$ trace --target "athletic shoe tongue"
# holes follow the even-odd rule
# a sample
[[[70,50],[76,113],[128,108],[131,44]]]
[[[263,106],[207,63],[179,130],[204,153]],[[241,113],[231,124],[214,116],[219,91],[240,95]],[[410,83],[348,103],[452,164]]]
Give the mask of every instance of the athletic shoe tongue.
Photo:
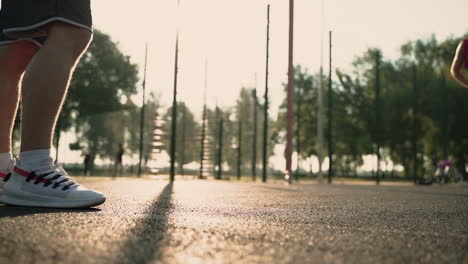
[[[49,161],[49,162],[40,167],[41,168],[34,169],[35,172],[40,174],[43,172],[57,171],[61,171],[62,172],[61,174],[67,175],[65,171],[64,171],[61,166],[58,162],[54,162],[51,158]]]
[[[41,167],[43,168],[35,169],[34,172],[38,175],[40,175],[47,172],[55,171],[56,170],[52,167]]]

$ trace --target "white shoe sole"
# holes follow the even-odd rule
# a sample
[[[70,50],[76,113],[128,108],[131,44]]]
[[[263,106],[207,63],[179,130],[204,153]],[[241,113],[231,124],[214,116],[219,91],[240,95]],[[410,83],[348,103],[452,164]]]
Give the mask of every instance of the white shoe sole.
[[[79,208],[87,208],[97,206],[102,204],[106,201],[106,197],[96,199],[82,200],[69,200],[57,198],[49,197],[43,197],[48,201],[43,201],[31,199],[27,199],[23,197],[16,197],[8,194],[4,194],[0,199],[0,203],[4,203],[8,205],[20,206],[31,207],[54,208],[68,209]]]

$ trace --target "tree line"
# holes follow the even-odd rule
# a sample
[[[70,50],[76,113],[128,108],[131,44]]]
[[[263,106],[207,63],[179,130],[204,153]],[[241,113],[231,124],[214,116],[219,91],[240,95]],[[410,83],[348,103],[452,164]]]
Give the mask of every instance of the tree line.
[[[450,160],[460,172],[467,176],[466,167],[468,156],[468,90],[463,88],[451,78],[449,69],[457,46],[462,38],[449,38],[440,42],[433,36],[425,40],[410,41],[401,46],[401,56],[395,60],[386,59],[381,50],[374,48],[369,49],[353,61],[351,71],[347,73],[337,68],[331,85],[333,102],[332,113],[333,131],[325,131],[326,137],[332,135],[334,152],[333,157],[337,175],[357,175],[359,166],[363,165],[363,155],[379,155],[383,164],[390,161],[403,167],[403,174],[398,176],[417,181],[432,173],[435,167],[443,160]],[[306,158],[317,154],[317,93],[321,78],[319,74],[311,74],[297,65],[295,76],[296,101],[295,110],[296,147],[301,157]],[[278,126],[284,128],[286,101],[279,107]],[[397,172],[393,170],[388,172],[384,172],[384,176],[396,176]],[[328,85],[328,78],[322,77],[324,82]]]
[[[334,153],[333,160],[337,175],[357,176],[359,167],[363,164],[363,156],[379,154],[383,163],[390,161],[404,169],[401,175],[395,171],[384,172],[386,177],[403,177],[414,180],[427,174],[441,160],[451,160],[465,176],[468,156],[468,91],[460,87],[449,75],[450,64],[457,45],[461,38],[449,38],[440,42],[434,37],[423,40],[410,41],[401,46],[401,56],[393,61],[386,58],[379,49],[372,48],[354,59],[349,73],[336,68],[331,86],[333,102],[332,113],[333,131],[325,130],[326,139],[332,136]],[[76,136],[70,148],[103,160],[113,160],[120,144],[124,144],[127,157],[137,157],[140,140],[139,136],[140,108],[133,100],[138,90],[138,67],[122,53],[108,35],[96,30],[93,41],[76,69],[67,100],[63,107],[56,129],[56,146],[64,132],[73,132]],[[240,91],[236,104],[230,107],[207,107],[206,114],[207,122],[208,152],[214,174],[222,152],[222,167],[234,176],[239,169],[243,175],[256,175],[260,169],[262,153],[263,103],[255,87],[244,87]],[[328,79],[318,73],[310,73],[298,64],[295,69],[295,149],[303,159],[317,155],[317,95],[321,77],[327,88]],[[178,102],[176,155],[179,173],[184,170],[184,165],[199,163],[201,148],[200,144],[202,121],[196,118],[199,113],[193,113],[184,102]],[[163,108],[158,96],[151,94],[147,100],[143,139],[145,163],[152,158],[152,153],[158,148],[169,154],[171,108]],[[279,106],[278,116],[274,117],[270,115],[268,137],[268,157],[272,156],[275,145],[284,143],[286,101]],[[18,143],[18,120],[14,140]],[[159,128],[156,120],[161,120],[162,124]],[[221,139],[219,131],[222,127],[223,131]],[[329,105],[325,104],[325,114]]]

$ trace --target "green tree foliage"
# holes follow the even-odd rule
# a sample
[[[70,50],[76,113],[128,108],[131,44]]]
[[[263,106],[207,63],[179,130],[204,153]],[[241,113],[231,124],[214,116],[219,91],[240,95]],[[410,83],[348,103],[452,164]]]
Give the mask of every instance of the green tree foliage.
[[[257,158],[257,165],[260,160],[261,154],[261,148],[259,147],[261,143],[259,140],[261,123],[258,121],[261,114],[258,108],[258,105],[255,105],[255,101],[252,93],[254,91],[243,87],[240,92],[239,97],[237,100],[235,111],[235,119],[237,122],[236,131],[238,131],[239,122],[242,122],[242,139],[240,140],[238,139],[238,135],[236,135],[236,146],[240,141],[242,145],[241,150],[241,161],[242,167],[246,167],[250,168],[252,164],[254,137],[255,135],[257,138],[257,148],[256,152]],[[257,107],[257,133],[254,133],[254,107]]]
[[[418,121],[418,129],[421,147],[419,151],[426,156],[439,160],[448,158],[454,162],[459,171],[463,172],[467,177],[466,168],[468,157],[468,93],[450,77],[449,70],[456,47],[462,38],[451,38],[439,43],[434,37],[424,41],[420,40],[408,43],[404,46],[405,50],[401,64],[409,63],[413,62],[417,67],[416,78],[417,84],[419,88],[418,99],[419,110]]]
[[[94,34],[94,38],[89,48],[76,68],[67,99],[63,108],[57,128],[58,132],[69,130],[72,126],[77,135],[77,142],[71,145],[72,149],[90,153],[95,157],[108,158],[113,158],[117,150],[119,142],[125,144],[127,138],[125,133],[136,128],[132,124],[132,112],[136,107],[129,97],[137,92],[138,73],[137,66],[131,63],[129,57],[122,54],[108,35],[96,30]]]
[[[337,170],[341,169],[347,171],[352,170],[355,175],[357,171],[357,167],[363,164],[362,156],[373,152],[371,136],[368,132],[372,118],[371,99],[366,92],[366,88],[358,82],[359,80],[352,80],[350,76],[344,74],[339,71],[337,71],[341,86],[333,85],[333,91],[334,107],[333,111],[334,121],[333,128],[334,126],[333,136],[335,155],[335,159]]]
[[[299,155],[304,158],[317,154],[317,94],[320,78],[319,73],[313,76],[300,66],[295,66],[295,86],[294,97],[296,101],[293,109],[294,113],[294,151],[297,151],[299,146]],[[278,139],[281,143],[285,143],[285,140],[287,105],[286,97],[280,106],[276,126],[277,131],[281,131],[282,137]],[[287,86],[285,83],[284,87],[285,95],[287,92]]]
[[[157,121],[161,119],[161,111],[160,98],[153,93],[151,93],[145,105],[145,112],[143,126],[143,153],[144,165],[152,158],[153,149],[160,147],[156,145],[162,142],[156,142],[158,141],[155,134],[162,124],[158,124]],[[141,107],[134,106],[127,110],[130,117],[124,127],[126,129],[125,138],[128,154],[133,154],[138,155],[140,145]]]
[[[241,141],[241,169],[246,170],[248,168],[249,175],[250,173],[251,175],[254,156],[256,154],[256,167],[260,166],[262,155],[262,139],[263,113],[260,108],[258,101],[259,101],[258,96],[255,100],[254,89],[242,88],[238,97],[235,109],[235,121],[237,124],[236,128],[238,133],[239,122],[242,122],[242,138],[240,141],[236,133],[236,145]],[[257,130],[255,134],[254,113],[256,107],[257,113]],[[256,143],[255,154],[254,152],[254,137],[256,137]]]
[[[221,156],[223,169],[227,169],[232,172],[233,169],[237,167],[236,149],[236,145],[237,125],[232,118],[232,108],[222,109],[219,107],[215,107],[215,109],[207,109],[208,133],[212,137],[210,151],[212,157],[213,171],[214,175],[216,175],[219,159]],[[221,119],[222,121],[222,138],[220,140]],[[222,148],[219,150],[220,142],[222,140]],[[228,168],[225,168],[227,164]]]
[[[234,112],[233,121],[235,124],[233,128],[234,148],[236,148],[239,141],[238,130],[239,123],[242,122],[242,126],[241,169],[248,169],[249,174],[251,174],[252,168],[254,136],[256,135],[257,139],[256,144],[256,165],[259,170],[262,163],[262,155],[263,135],[264,105],[261,104],[257,93],[257,100],[254,99],[254,89],[248,88],[242,88],[233,111]],[[277,140],[276,125],[274,121],[270,118],[269,123],[268,139],[267,141],[268,157],[271,157],[274,153],[274,149]],[[257,110],[257,132],[255,135],[254,114],[255,107]],[[233,168],[237,168],[237,151],[234,151],[233,164],[232,162]],[[255,101],[257,101],[257,105],[255,105]]]
[[[432,172],[426,164],[429,159],[434,161],[448,159],[455,162],[458,170],[466,174],[465,169],[468,157],[468,92],[457,84],[449,75],[449,70],[455,49],[461,38],[451,38],[439,43],[434,36],[428,39],[409,42],[401,46],[401,57],[394,62],[383,58],[380,62],[380,103],[375,106],[376,56],[382,53],[377,49],[370,49],[354,60],[352,73],[346,73],[338,69],[336,73],[338,83],[332,83],[334,102],[334,143],[336,167],[348,173],[350,169],[356,171],[356,167],[362,164],[362,155],[374,154],[376,141],[380,143],[384,160],[389,159],[405,168],[405,177],[411,177],[414,164],[420,164],[416,172],[419,177]],[[307,157],[316,154],[317,91],[319,75],[310,75],[297,65],[295,74],[296,91],[295,118],[300,117],[299,133],[301,140],[300,156]],[[285,100],[280,108],[277,127],[284,131],[286,104]],[[382,114],[377,119],[376,110]]]
[[[199,136],[201,128],[200,124],[195,120],[195,116],[184,102],[178,102],[177,109],[177,122],[176,145],[176,162],[179,168],[179,174],[183,164],[184,165],[193,162],[199,162],[200,152],[200,143]],[[172,107],[170,107],[163,115],[164,124],[162,129],[163,135],[162,139],[163,145],[163,150],[170,154],[170,147]]]

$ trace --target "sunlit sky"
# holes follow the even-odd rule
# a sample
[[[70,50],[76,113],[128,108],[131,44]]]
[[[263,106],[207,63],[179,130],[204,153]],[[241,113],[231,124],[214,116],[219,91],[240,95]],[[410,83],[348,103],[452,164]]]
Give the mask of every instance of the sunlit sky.
[[[172,96],[174,65],[174,50],[177,28],[180,35],[179,100],[186,102],[196,115],[200,117],[203,101],[205,59],[208,59],[208,104],[228,107],[234,105],[242,86],[258,87],[258,93],[263,95],[265,84],[266,10],[267,3],[271,5],[270,44],[270,97],[272,104],[272,115],[276,115],[278,106],[284,96],[282,85],[287,80],[288,20],[289,0],[181,0],[179,9],[176,1],[132,0],[99,0],[92,1],[95,27],[111,35],[124,53],[130,55],[134,63],[143,66],[145,42],[149,44],[149,55],[147,88],[158,93],[166,106],[170,104]],[[406,41],[430,37],[433,33],[440,40],[453,36],[460,36],[468,31],[468,0],[394,0],[390,1],[376,0],[295,0],[295,45],[294,62],[308,68],[310,73],[318,71],[321,63],[321,39],[324,39],[324,62],[328,62],[328,31],[333,30],[333,66],[349,71],[352,60],[370,47],[379,47],[386,58],[393,59],[399,57],[399,47]],[[282,148],[280,145],[270,163],[277,169],[283,168]],[[375,166],[374,158],[366,157],[364,167],[369,169]],[[314,158],[312,164],[316,171],[317,163]],[[327,73],[329,65],[324,65]]]
[[[159,93],[167,106],[171,103],[174,65],[174,47],[177,27],[180,33],[179,99],[188,103],[191,109],[197,113],[201,112],[203,97],[205,58],[208,58],[208,104],[227,107],[233,105],[242,86],[257,86],[260,94],[264,92],[266,32],[266,4],[271,4],[270,84],[273,114],[283,97],[282,84],[286,82],[288,37],[288,16],[289,0],[180,0],[179,10],[176,1],[132,0],[99,0],[92,2],[95,27],[111,35],[124,53],[130,55],[135,63],[143,67],[145,42],[149,43],[148,89]],[[303,65],[313,72],[319,70],[321,49],[321,33],[325,31],[324,42],[325,63],[328,55],[328,29],[333,31],[333,57],[334,67],[347,69],[354,57],[361,54],[369,47],[380,47],[387,58],[397,58],[401,44],[409,40],[428,37],[434,33],[439,40],[451,35],[458,36],[468,31],[468,0],[394,0],[390,1],[362,0],[325,0],[322,19],[322,0],[295,0],[295,63]]]
[[[145,43],[149,45],[147,89],[160,95],[165,107],[171,103],[174,69],[174,50],[177,28],[180,34],[179,100],[186,102],[196,115],[200,116],[203,100],[205,59],[208,59],[208,104],[228,107],[234,105],[242,86],[258,86],[258,94],[263,94],[265,83],[266,5],[271,3],[270,84],[272,107],[272,115],[276,115],[278,105],[284,96],[282,85],[287,80],[288,20],[288,0],[181,0],[179,9],[176,0],[96,0],[92,2],[94,27],[110,35],[124,54],[131,56],[131,60],[143,69]],[[325,0],[322,17],[322,0],[295,0],[295,64],[301,64],[312,72],[318,71],[320,64],[322,31],[324,38],[324,61],[328,62],[328,30],[333,30],[333,66],[348,70],[354,57],[360,55],[369,47],[382,48],[385,58],[398,58],[400,45],[409,40],[429,37],[434,33],[439,40],[452,36],[460,36],[468,31],[468,0],[394,0],[390,1],[376,0]],[[78,162],[80,154],[66,149],[73,138],[69,135],[63,138],[61,160],[67,162]],[[283,168],[282,149],[271,161],[276,168]],[[135,96],[135,100],[141,104],[140,96]]]

